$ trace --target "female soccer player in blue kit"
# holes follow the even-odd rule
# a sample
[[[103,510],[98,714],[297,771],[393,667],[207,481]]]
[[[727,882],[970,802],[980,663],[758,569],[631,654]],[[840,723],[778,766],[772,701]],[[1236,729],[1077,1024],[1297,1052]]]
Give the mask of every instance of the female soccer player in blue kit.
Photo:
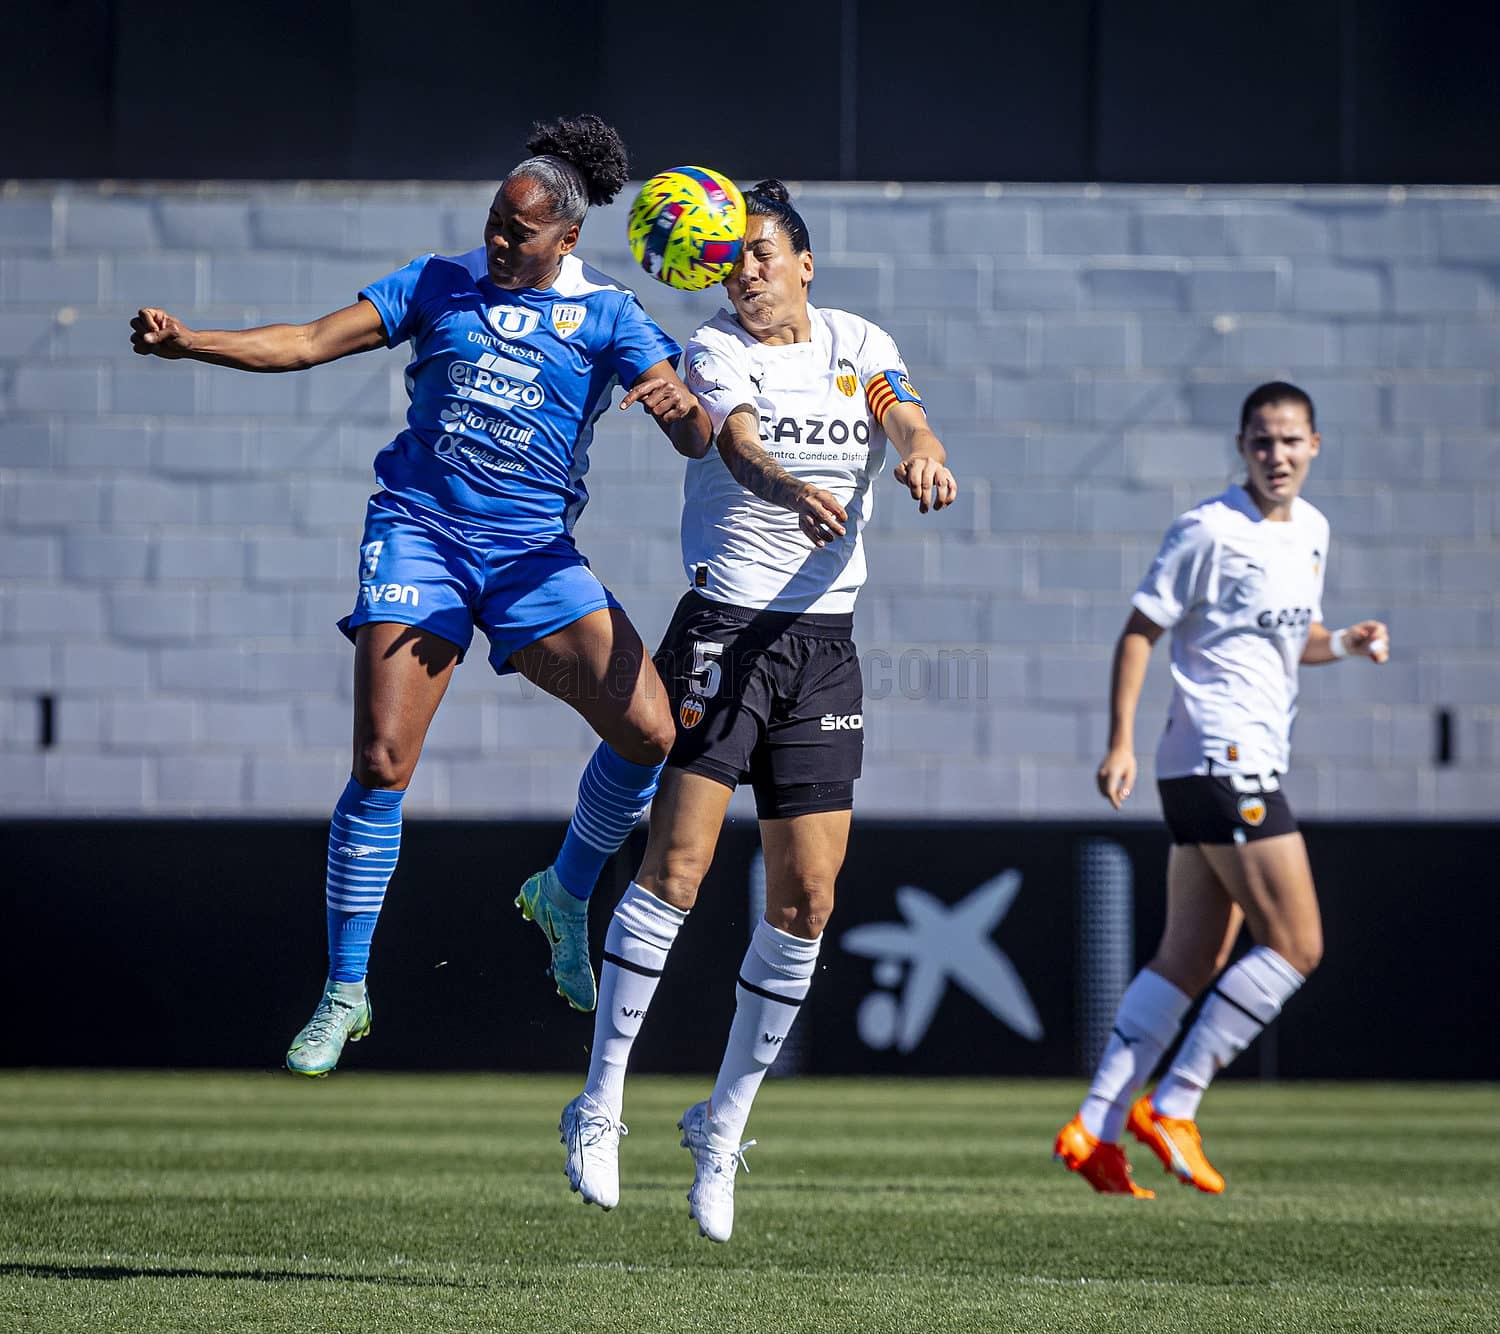
[[[601,869],[649,802],[675,733],[666,693],[635,629],[575,547],[571,530],[588,497],[582,481],[595,422],[609,404],[613,382],[636,387],[620,405],[641,401],[681,452],[702,454],[708,431],[705,414],[672,369],[681,348],[644,313],[633,294],[573,255],[587,207],[611,200],[627,178],[627,155],[618,134],[595,116],[536,126],[527,157],[505,177],[491,204],[481,247],[457,257],[426,255],[360,291],[356,302],[309,324],[211,332],[193,330],[160,309],[142,309],[132,323],[135,352],[263,372],[303,369],[376,348],[412,343],[407,426],[374,461],[381,490],[370,499],[360,553],[358,603],[339,625],[355,644],[353,767],[330,827],[326,883],[330,968],[322,998],[286,1055],[289,1070],[321,1076],[335,1068],[345,1043],[369,1032],[371,1013],[365,982],[372,934],[400,846],[401,804],[431,720],[476,624],[486,633],[496,673],[517,672],[578,710],[602,739],[580,784],[578,805],[555,864],[527,881],[516,903],[550,940],[558,991],[578,1009],[593,1009],[595,997],[587,943],[587,898]]]

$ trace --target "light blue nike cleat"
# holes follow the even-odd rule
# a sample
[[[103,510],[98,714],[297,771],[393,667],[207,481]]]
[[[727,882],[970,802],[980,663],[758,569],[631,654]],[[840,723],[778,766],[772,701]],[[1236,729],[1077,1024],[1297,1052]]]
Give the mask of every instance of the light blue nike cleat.
[[[320,1001],[307,1025],[296,1035],[286,1055],[286,1065],[289,1071],[309,1077],[323,1077],[336,1068],[346,1041],[358,1041],[370,1032],[372,1011],[364,983],[340,983],[329,980]]]
[[[527,878],[515,900],[524,917],[538,925],[550,944],[552,961],[549,971],[557,985],[558,993],[575,1009],[586,1012],[594,1011],[597,1001],[597,990],[590,960],[588,930],[588,902],[572,895],[561,884],[552,866]]]

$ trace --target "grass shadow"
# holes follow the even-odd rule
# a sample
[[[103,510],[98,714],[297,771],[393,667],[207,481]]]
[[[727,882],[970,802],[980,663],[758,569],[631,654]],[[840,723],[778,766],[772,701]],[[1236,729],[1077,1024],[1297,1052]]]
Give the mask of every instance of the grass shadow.
[[[348,1283],[417,1288],[485,1289],[495,1286],[489,1283],[419,1276],[333,1273],[328,1272],[254,1269],[241,1270],[186,1267],[15,1262],[0,1264],[0,1278],[11,1276],[70,1281],[122,1281],[138,1279],[176,1279],[241,1280],[268,1283],[293,1282]],[[532,1286],[527,1281],[519,1280],[502,1286]]]

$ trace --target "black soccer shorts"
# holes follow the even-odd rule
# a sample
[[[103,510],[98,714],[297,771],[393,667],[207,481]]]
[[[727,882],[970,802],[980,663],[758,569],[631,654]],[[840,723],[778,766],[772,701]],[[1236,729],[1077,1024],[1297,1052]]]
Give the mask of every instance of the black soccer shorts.
[[[1218,774],[1188,776],[1158,780],[1158,789],[1165,819],[1175,844],[1239,844],[1295,832],[1299,829],[1283,790],[1275,776],[1263,779],[1254,776]]]
[[[770,819],[852,808],[854,781],[861,775],[863,750],[863,698],[861,672],[852,635],[852,615],[775,612],[716,603],[691,590],[680,601],[654,660],[668,691],[678,733],[667,764],[735,787],[747,777],[753,786],[759,818]]]

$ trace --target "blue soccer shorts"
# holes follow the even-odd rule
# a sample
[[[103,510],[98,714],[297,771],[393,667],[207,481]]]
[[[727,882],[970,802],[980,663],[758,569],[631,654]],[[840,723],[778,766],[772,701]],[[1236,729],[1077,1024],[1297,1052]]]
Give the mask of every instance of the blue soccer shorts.
[[[369,500],[359,562],[359,590],[355,610],[337,624],[351,642],[359,625],[388,621],[420,627],[454,644],[464,656],[477,624],[490,642],[489,662],[499,675],[513,672],[508,660],[514,652],[600,609],[621,607],[595,575],[567,533],[524,540],[491,528],[470,526],[380,491]]]

